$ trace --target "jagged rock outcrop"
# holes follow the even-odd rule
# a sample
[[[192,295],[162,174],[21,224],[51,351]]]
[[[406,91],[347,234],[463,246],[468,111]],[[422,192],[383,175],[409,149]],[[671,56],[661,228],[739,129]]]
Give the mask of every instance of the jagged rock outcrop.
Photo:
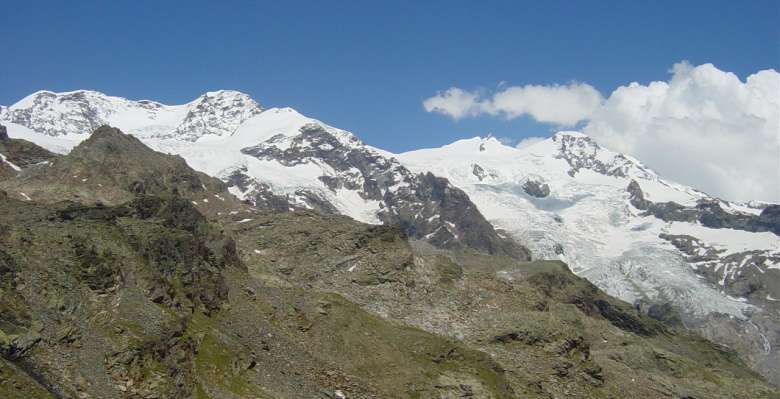
[[[196,204],[202,211],[210,215],[225,210],[239,202],[227,190],[227,186],[221,181],[194,170],[179,156],[163,154],[153,151],[136,138],[110,126],[101,126],[91,136],[76,147],[68,155],[50,158],[47,163],[24,169],[17,178],[0,183],[0,187],[17,198],[49,202],[56,202],[65,200],[112,205],[120,204],[142,195],[180,196]]]
[[[256,146],[244,148],[243,153],[262,160],[272,160],[289,167],[311,163],[328,166],[334,173],[318,177],[334,194],[340,190],[355,191],[361,198],[381,204],[376,216],[385,224],[399,224],[410,237],[426,240],[441,248],[458,249],[469,248],[493,254],[507,255],[519,259],[529,259],[531,254],[527,250],[507,237],[501,237],[485,219],[463,191],[453,186],[445,179],[439,178],[430,173],[416,175],[392,158],[387,157],[363,144],[353,136],[335,134],[316,124],[302,126],[299,134],[294,136],[277,135]],[[270,196],[268,190],[260,185],[253,196],[255,204],[281,204],[279,197]],[[324,202],[315,194],[310,194],[307,206],[328,212],[336,208],[317,202]],[[229,179],[238,187],[246,187],[251,183],[234,172]]]
[[[724,228],[756,232],[770,231],[780,236],[780,205],[770,205],[764,208],[760,215],[742,213],[726,212],[717,200],[709,200],[703,199],[698,202],[695,207],[688,207],[672,202],[656,203],[646,200],[638,183],[633,179],[626,189],[630,195],[630,203],[638,209],[646,211],[645,213],[666,221],[691,222],[698,222],[707,227],[714,228]]]
[[[523,184],[522,188],[527,194],[537,198],[542,198],[547,197],[550,193],[550,189],[548,184],[532,179],[527,179]]]
[[[482,181],[489,178],[496,178],[497,176],[495,172],[487,170],[475,163],[476,164],[472,164],[472,174],[477,177],[480,181]]]
[[[770,231],[774,232],[775,234],[780,235],[780,205],[767,205],[761,212],[759,216],[758,225],[766,227]]]
[[[638,171],[644,173],[648,173],[644,167],[622,154],[611,154],[610,159],[602,159],[596,155],[607,152],[598,145],[594,140],[587,136],[576,132],[567,132],[565,133],[557,133],[552,138],[559,146],[559,151],[556,156],[564,160],[569,164],[570,168],[567,173],[571,176],[575,176],[581,169],[588,169],[600,174],[617,177],[628,177],[632,168],[634,174]]]
[[[7,129],[4,125],[0,125],[0,180],[9,178],[17,175],[24,169],[33,165],[41,164],[49,161],[57,156],[49,151],[29,141],[9,138],[7,133]]]
[[[261,106],[246,94],[234,91],[220,91],[216,92],[206,93],[191,103],[187,105],[189,109],[186,116],[174,130],[168,133],[158,134],[158,138],[175,138],[180,140],[195,141],[204,136],[218,136],[223,137],[231,135],[243,122],[258,114],[262,111]]]

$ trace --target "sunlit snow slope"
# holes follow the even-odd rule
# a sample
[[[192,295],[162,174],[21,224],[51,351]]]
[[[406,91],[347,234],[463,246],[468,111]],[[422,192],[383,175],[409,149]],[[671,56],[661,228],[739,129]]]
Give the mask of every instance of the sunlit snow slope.
[[[413,170],[428,171],[447,178],[455,185],[465,190],[487,218],[498,227],[507,230],[528,246],[536,257],[561,259],[567,262],[576,273],[589,279],[610,293],[631,302],[644,298],[676,301],[686,309],[698,313],[723,312],[742,317],[749,304],[722,294],[726,280],[721,279],[718,287],[695,274],[695,267],[712,267],[727,278],[737,278],[737,269],[753,267],[764,272],[780,268],[780,241],[774,233],[710,228],[695,222],[668,222],[647,214],[631,205],[628,187],[632,180],[638,183],[646,199],[653,202],[674,202],[691,207],[703,200],[717,201],[726,212],[756,214],[759,210],[710,198],[694,189],[663,180],[635,159],[601,148],[587,136],[574,132],[559,132],[551,138],[524,149],[509,148],[493,138],[462,140],[440,148],[414,151],[398,155],[399,160]],[[702,247],[714,248],[721,259],[758,249],[765,258],[753,260],[742,256],[739,262],[686,262],[685,255],[661,235],[685,235],[699,238]]]

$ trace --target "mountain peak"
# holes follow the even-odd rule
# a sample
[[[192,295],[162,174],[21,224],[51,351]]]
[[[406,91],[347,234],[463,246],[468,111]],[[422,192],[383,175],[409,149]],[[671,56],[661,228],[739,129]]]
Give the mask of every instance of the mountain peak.
[[[179,105],[166,105],[150,100],[130,100],[120,97],[113,97],[93,90],[79,90],[59,93],[45,90],[29,95],[8,108],[3,108],[0,114],[0,120],[15,123],[49,136],[87,135],[102,125],[111,125],[138,136],[189,141],[195,141],[205,136],[227,137],[233,134],[244,121],[262,112],[262,107],[247,94],[233,90],[222,90],[207,92],[187,104]]]
[[[248,119],[262,112],[261,106],[247,94],[231,90],[221,90],[205,93],[187,105],[188,111],[182,122],[172,131],[166,134],[160,135],[160,138],[173,138],[188,141],[195,141],[207,135],[222,137],[231,136],[241,124]]]
[[[27,106],[33,103],[38,99],[43,97],[46,98],[57,98],[71,96],[80,96],[87,95],[109,97],[103,93],[91,90],[83,89],[61,92],[56,92],[48,90],[39,90],[25,97],[13,105],[11,107],[17,108],[23,106]]]
[[[122,138],[130,136],[123,133],[118,129],[107,125],[101,125],[92,133],[91,137],[86,141],[93,140],[97,140],[105,138],[111,138],[120,137]]]
[[[209,91],[199,96],[194,100],[187,104],[190,108],[197,107],[217,105],[218,106],[237,107],[235,106],[253,108],[259,111],[261,107],[250,95],[236,90],[218,90],[216,91]]]
[[[210,97],[228,97],[239,96],[247,98],[251,98],[249,95],[240,91],[228,89],[219,89],[221,90],[209,91],[202,94],[199,98]]]
[[[121,163],[127,160],[134,163],[146,159],[148,155],[154,152],[135,137],[131,135],[123,133],[120,129],[106,125],[102,125],[95,130],[87,139],[83,141],[72,150],[70,154],[73,158],[92,161],[97,161],[108,164],[112,162]],[[158,162],[158,159],[154,159],[153,162]]]
[[[577,139],[589,139],[591,138],[587,135],[581,132],[577,131],[558,131],[560,132],[556,132],[553,136],[553,140],[559,139],[565,137],[569,137]]]
[[[505,145],[499,140],[489,133],[485,138],[479,138],[480,143],[479,147],[479,151],[482,152],[486,151],[492,148],[498,147],[502,147]]]
[[[25,193],[36,200],[51,202],[67,199],[108,204],[117,204],[128,200],[139,194],[165,195],[176,193],[186,197],[201,200],[208,192],[220,194],[222,199],[218,204],[226,204],[231,201],[222,182],[192,169],[181,156],[159,153],[148,147],[137,138],[112,126],[102,125],[68,154],[53,160],[46,165],[25,170],[23,178],[7,182],[6,189],[12,192]]]
[[[2,120],[18,124],[49,136],[61,136],[73,134],[82,134],[90,132],[106,122],[113,110],[119,108],[118,102],[122,99],[108,96],[102,93],[86,90],[81,90],[58,93],[44,90],[29,95],[6,109],[0,116]]]
[[[626,177],[633,173],[638,173],[645,178],[653,174],[635,159],[624,154],[601,147],[596,141],[589,136],[580,132],[572,131],[562,131],[553,135],[551,139],[556,145],[557,154],[553,156],[566,160],[572,168],[568,172],[572,177],[581,169],[588,169],[604,175],[611,176]]]

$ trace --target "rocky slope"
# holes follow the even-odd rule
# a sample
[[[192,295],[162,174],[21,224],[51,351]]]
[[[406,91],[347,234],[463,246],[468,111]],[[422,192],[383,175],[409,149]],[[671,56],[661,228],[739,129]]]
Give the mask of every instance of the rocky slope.
[[[66,189],[53,186],[56,196],[44,192],[51,179],[32,168],[9,180],[41,189],[31,201],[2,191],[0,200],[0,396],[11,398],[277,398],[473,397],[478,398],[647,397],[771,398],[780,393],[743,365],[737,354],[678,328],[655,321],[577,277],[562,262],[522,262],[508,256],[487,255],[473,250],[444,250],[406,236],[400,228],[363,224],[346,217],[301,210],[286,212],[259,209],[227,198],[222,209],[206,208],[191,199],[204,195],[192,181],[200,175],[175,157],[153,152],[134,139],[110,128],[102,128],[70,153],[54,162],[59,174],[81,173],[83,165],[98,166],[105,150],[117,156],[116,169],[96,167],[91,179],[107,174],[100,187],[84,190],[67,202],[54,199]],[[134,161],[159,157],[159,165]],[[200,181],[208,189],[219,184],[204,178]]]
[[[241,153],[266,162],[276,162],[286,167],[293,167],[315,163],[322,167],[329,168],[331,173],[320,175],[317,179],[334,193],[352,191],[364,202],[376,204],[377,209],[367,216],[386,224],[399,225],[410,236],[427,241],[438,247],[453,249],[472,248],[491,254],[502,254],[525,260],[531,258],[524,248],[499,235],[460,189],[454,187],[445,179],[439,178],[429,173],[417,175],[411,172],[396,160],[366,146],[353,136],[349,135],[340,136],[331,134],[325,127],[313,123],[302,126],[296,135],[290,136],[278,134],[254,146],[243,148]],[[319,198],[316,193],[307,192],[299,200],[306,206],[330,213],[339,212],[326,198]],[[253,195],[261,198],[249,199],[255,203],[265,201],[266,191],[260,191]],[[230,178],[235,178],[240,171],[234,171]],[[295,195],[301,195],[302,191],[297,191]],[[246,192],[239,193],[247,198]]]
[[[20,171],[16,179],[0,183],[9,195],[25,200],[33,200],[43,202],[56,202],[68,200],[109,205],[125,202],[139,194],[153,194],[158,195],[175,193],[193,201],[211,198],[216,204],[228,200],[235,202],[223,182],[191,169],[182,158],[153,151],[136,138],[109,126],[102,126],[66,156],[53,158],[44,163],[39,163]]]
[[[574,132],[561,132],[547,140],[524,149],[510,148],[491,138],[463,140],[438,149],[421,150],[399,155],[400,161],[414,171],[431,171],[448,179],[467,193],[487,219],[529,247],[535,256],[547,259],[560,259],[568,263],[576,274],[586,278],[604,290],[647,311],[664,308],[680,313],[683,323],[722,343],[739,349],[755,367],[779,382],[780,358],[776,349],[780,343],[780,308],[776,300],[780,295],[780,240],[777,234],[776,205],[751,206],[723,201],[688,187],[667,181],[635,159],[606,149],[585,135]]]
[[[178,154],[197,170],[220,179],[235,196],[258,207],[284,211],[310,209],[329,214],[341,214],[366,223],[401,225],[406,235],[446,249],[470,249],[527,259],[529,250],[535,259],[557,259],[566,262],[573,272],[658,319],[674,320],[740,352],[754,368],[780,383],[780,271],[780,246],[777,204],[734,204],[666,180],[637,160],[604,148],[582,133],[562,132],[532,147],[516,150],[488,137],[463,140],[440,148],[395,155],[367,145],[350,133],[306,117],[289,108],[258,109],[244,94],[208,93],[205,98],[224,98],[219,101],[199,101],[195,120],[211,121],[177,133],[186,113],[147,112],[125,111],[143,106],[167,111],[178,107],[119,99],[92,92],[36,93],[0,112],[0,120],[6,120],[12,137],[27,138],[62,154],[90,135],[81,121],[106,121],[138,136],[142,142],[161,152]],[[198,193],[192,199],[204,210],[215,205],[205,203]],[[79,188],[79,179],[70,178],[68,184]],[[10,195],[18,197],[23,190],[9,190]],[[214,133],[213,124],[226,126]],[[105,114],[123,117],[93,117]]]
[[[0,180],[6,179],[18,175],[22,170],[31,166],[46,163],[57,156],[55,154],[29,141],[9,138],[6,127],[0,124]]]

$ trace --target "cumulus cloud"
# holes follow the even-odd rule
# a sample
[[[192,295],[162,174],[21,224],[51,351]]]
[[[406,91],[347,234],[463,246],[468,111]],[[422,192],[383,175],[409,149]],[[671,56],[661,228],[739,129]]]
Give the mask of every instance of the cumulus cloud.
[[[565,86],[559,85],[544,86],[538,85],[515,86],[507,88],[494,94],[493,98],[485,104],[486,112],[493,114],[499,114],[511,119],[527,115],[540,122],[549,123],[564,126],[573,126],[578,122],[588,118],[598,107],[602,101],[602,97],[596,89],[586,83],[571,83]]]
[[[574,82],[567,85],[531,85],[506,87],[488,96],[483,96],[478,92],[471,92],[455,87],[439,93],[423,102],[426,111],[440,113],[456,119],[486,114],[512,119],[527,115],[538,121],[563,126],[572,126],[585,119],[602,103],[602,97],[598,91],[588,84]]]
[[[585,120],[583,131],[605,147],[635,156],[665,177],[729,200],[741,201],[754,200],[780,202],[780,74],[774,70],[764,70],[748,76],[744,81],[734,74],[720,70],[711,64],[693,66],[685,61],[672,66],[670,80],[642,84],[634,82],[617,88],[605,99],[591,86],[584,83],[573,83],[566,85],[538,86],[533,85],[509,87],[487,96],[453,87],[425,101],[425,110],[444,114],[456,119],[484,114],[514,118],[526,115],[538,121],[567,127]],[[536,137],[520,141],[519,146],[532,145]]]
[[[593,115],[583,131],[605,147],[633,155],[666,177],[730,200],[743,201],[755,199],[780,202],[780,74],[773,70],[765,70],[751,75],[743,82],[733,73],[721,71],[711,64],[695,66],[683,62],[673,66],[671,80],[664,82],[652,82],[646,85],[635,83],[617,88]]]
[[[453,87],[434,96],[425,100],[423,105],[427,112],[437,112],[451,117],[456,120],[468,116],[475,116],[481,113],[479,96],[475,93],[468,92],[458,88]]]

